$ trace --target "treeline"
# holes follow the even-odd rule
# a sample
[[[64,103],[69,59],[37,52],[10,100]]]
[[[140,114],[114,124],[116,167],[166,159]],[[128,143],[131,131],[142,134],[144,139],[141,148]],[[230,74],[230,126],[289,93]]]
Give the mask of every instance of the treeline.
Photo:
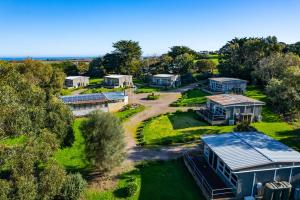
[[[265,38],[236,38],[230,41],[219,50],[219,60],[220,64],[218,66],[219,73],[223,76],[236,77],[248,80],[250,83],[258,85],[264,89],[268,97],[269,102],[274,110],[287,116],[298,116],[300,112],[300,46],[300,42],[289,45],[284,43],[278,42],[276,37],[269,37]]]
[[[54,64],[57,68],[61,68],[67,75],[87,75],[91,77],[102,77],[107,74],[127,74],[132,75],[138,78],[142,78],[150,74],[165,73],[169,73],[184,74],[196,72],[210,72],[216,67],[216,63],[208,59],[207,55],[199,53],[185,46],[174,46],[170,48],[170,51],[160,56],[143,58],[142,55],[142,50],[138,42],[130,40],[122,40],[113,44],[113,51],[102,56],[96,58],[91,61],[89,65],[85,63],[80,63],[77,65],[69,61]]]
[[[67,174],[64,168],[53,160],[54,153],[60,148],[71,144],[73,135],[72,130],[73,117],[68,107],[61,102],[57,97],[63,86],[65,74],[61,70],[40,62],[27,60],[22,63],[15,64],[4,62],[0,62],[0,162],[0,200],[26,200],[53,199],[78,199],[86,184],[80,174]],[[12,142],[15,138],[19,142]],[[11,139],[9,145],[6,143]]]

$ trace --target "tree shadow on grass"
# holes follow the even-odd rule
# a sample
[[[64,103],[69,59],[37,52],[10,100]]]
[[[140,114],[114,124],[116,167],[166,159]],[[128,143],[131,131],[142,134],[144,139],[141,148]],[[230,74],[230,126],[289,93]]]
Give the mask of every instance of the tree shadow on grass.
[[[201,126],[205,126],[209,125],[205,122],[203,120],[202,122],[199,116],[193,112],[174,112],[176,113],[169,114],[168,117],[172,125],[173,129],[181,129],[194,127]]]
[[[277,136],[280,137],[279,141],[294,149],[298,151],[300,151],[300,128],[290,131],[285,131],[276,133]]]
[[[162,145],[167,145],[179,143],[184,143],[193,141],[200,140],[201,135],[212,134],[218,134],[222,132],[218,129],[198,129],[196,130],[189,130],[181,131],[181,133],[177,135],[163,137],[163,138],[154,139],[150,142],[153,144]]]

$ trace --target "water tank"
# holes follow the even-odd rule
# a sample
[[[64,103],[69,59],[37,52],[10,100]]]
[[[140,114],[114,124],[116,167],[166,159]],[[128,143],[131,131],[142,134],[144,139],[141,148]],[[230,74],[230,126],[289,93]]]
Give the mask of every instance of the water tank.
[[[283,181],[281,182],[274,182],[266,183],[265,185],[264,196],[264,200],[285,200],[289,199],[292,187],[290,183]]]
[[[300,188],[295,188],[294,193],[294,200],[300,200]]]

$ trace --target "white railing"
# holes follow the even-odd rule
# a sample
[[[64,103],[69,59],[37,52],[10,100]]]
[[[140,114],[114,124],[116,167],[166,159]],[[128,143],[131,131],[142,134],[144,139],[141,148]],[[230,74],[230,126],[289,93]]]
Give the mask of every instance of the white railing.
[[[229,188],[213,189],[200,171],[197,167],[197,166],[190,156],[189,156],[187,152],[184,156],[184,159],[186,159],[189,165],[193,171],[195,175],[198,180],[197,182],[205,189],[205,193],[207,194],[210,199],[215,199],[219,197],[221,197],[225,195],[233,195],[233,188]]]

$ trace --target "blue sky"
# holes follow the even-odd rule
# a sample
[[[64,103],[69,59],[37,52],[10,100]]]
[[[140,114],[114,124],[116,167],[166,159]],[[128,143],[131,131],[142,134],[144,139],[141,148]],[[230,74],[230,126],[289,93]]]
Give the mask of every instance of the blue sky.
[[[185,45],[197,50],[217,50],[228,41],[235,37],[254,36],[259,37],[271,35],[277,36],[279,41],[293,43],[300,40],[300,0],[295,0],[0,0],[0,56],[91,56],[100,55],[112,50],[112,43],[121,39],[130,39],[139,41],[145,55],[159,54],[168,51],[169,47],[176,45]]]

